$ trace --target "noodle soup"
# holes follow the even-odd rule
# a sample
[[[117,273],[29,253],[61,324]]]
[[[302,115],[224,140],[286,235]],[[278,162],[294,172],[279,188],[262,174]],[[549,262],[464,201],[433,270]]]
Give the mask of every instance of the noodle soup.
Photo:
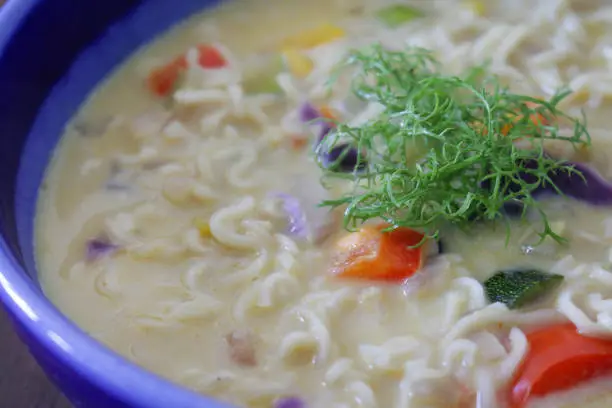
[[[43,289],[57,306],[88,333],[132,361],[186,387],[243,407],[428,407],[601,407],[610,404],[608,370],[612,365],[612,186],[610,118],[606,117],[612,85],[609,46],[612,36],[612,8],[603,1],[441,1],[419,2],[343,1],[243,0],[191,18],[138,53],[101,85],[69,124],[47,174],[38,209],[36,246]],[[491,146],[516,154],[517,176],[490,194],[482,182],[440,189],[438,197],[454,190],[471,192],[455,199],[401,206],[399,212],[380,212],[397,204],[403,184],[391,184],[388,197],[379,171],[394,169],[391,139],[418,132],[424,139],[412,139],[397,165],[409,162],[425,166],[420,158],[444,151],[476,148],[492,167],[507,165]],[[489,120],[495,107],[473,109],[444,89],[475,66],[483,64],[485,72],[516,95],[534,98],[537,104],[508,123]],[[388,82],[389,63],[427,58],[426,48],[441,66],[405,70],[410,75],[376,96],[355,93],[355,75],[368,62]],[[417,125],[405,126],[427,100],[398,107],[389,101],[402,83],[416,79],[409,90],[435,77],[438,95],[453,103],[432,105],[431,114]],[[420,143],[447,118],[451,108],[474,116],[449,131],[473,142],[467,147],[440,137],[447,150]],[[580,164],[581,176],[551,175],[565,195],[550,187],[541,195],[524,180],[546,166],[566,166],[562,160]],[[534,147],[514,134],[522,128],[560,136]],[[414,218],[434,209],[444,222],[415,226]],[[440,153],[437,170],[418,173],[423,184],[446,168]],[[574,92],[549,106],[553,93],[566,85]],[[484,192],[486,211],[465,199]],[[351,52],[359,66],[338,71]],[[499,105],[524,98],[501,92]],[[465,167],[475,154],[453,164],[477,172],[483,167]],[[365,209],[359,194],[377,198]],[[377,214],[353,225],[350,221],[369,212]],[[379,54],[358,53],[380,43]],[[409,188],[402,197],[414,197],[420,187]],[[531,149],[547,153],[530,158]],[[385,154],[373,155],[382,142]],[[354,136],[353,145],[338,136]],[[547,355],[557,345],[560,356]],[[580,111],[589,117],[584,129]],[[434,85],[419,88],[425,95]],[[559,372],[568,378],[559,385]],[[409,171],[406,180],[418,180]],[[381,121],[394,108],[398,112]]]

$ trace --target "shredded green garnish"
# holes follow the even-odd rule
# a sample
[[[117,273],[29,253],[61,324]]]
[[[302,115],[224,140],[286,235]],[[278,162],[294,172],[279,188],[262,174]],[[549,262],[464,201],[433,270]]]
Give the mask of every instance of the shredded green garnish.
[[[359,99],[380,104],[382,113],[357,128],[339,122],[334,132],[327,136],[320,148],[329,151],[336,145],[347,143],[362,153],[356,167],[362,170],[346,174],[324,168],[325,177],[348,178],[354,181],[354,189],[345,196],[321,204],[333,207],[346,207],[344,220],[346,229],[354,229],[369,219],[379,218],[395,227],[423,228],[431,238],[437,236],[441,225],[450,223],[463,228],[478,220],[504,220],[503,204],[512,201],[524,204],[523,217],[530,208],[536,209],[543,219],[544,229],[539,233],[542,240],[549,236],[559,242],[564,241],[549,225],[546,215],[531,193],[544,184],[561,193],[549,176],[555,169],[582,174],[560,161],[545,154],[543,142],[552,139],[570,143],[576,148],[591,143],[584,119],[576,121],[556,108],[570,92],[561,90],[548,101],[513,93],[492,76],[486,75],[486,67],[474,67],[462,78],[440,73],[438,63],[429,51],[416,48],[401,52],[387,50],[377,45],[366,50],[352,52],[340,72],[349,67],[354,73],[352,93]],[[565,121],[572,130],[569,135],[561,135],[557,124]],[[537,114],[551,121],[533,121],[531,115]],[[528,146],[516,147],[519,139],[529,142]]]

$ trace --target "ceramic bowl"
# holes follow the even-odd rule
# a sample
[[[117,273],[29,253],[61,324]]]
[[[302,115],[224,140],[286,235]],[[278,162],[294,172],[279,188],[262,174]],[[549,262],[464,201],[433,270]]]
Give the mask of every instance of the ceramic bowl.
[[[49,377],[75,406],[91,408],[135,407],[140,408],[229,408],[224,405],[175,385],[131,363],[96,341],[66,318],[44,295],[38,283],[33,251],[33,229],[37,195],[47,163],[66,123],[86,97],[106,75],[138,48],[179,21],[216,2],[211,0],[9,0],[0,11],[0,297],[19,335]]]

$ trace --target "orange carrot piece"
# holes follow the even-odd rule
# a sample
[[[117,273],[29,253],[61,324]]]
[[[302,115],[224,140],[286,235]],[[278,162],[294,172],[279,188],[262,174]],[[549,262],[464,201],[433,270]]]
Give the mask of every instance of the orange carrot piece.
[[[530,119],[534,125],[548,125],[550,122],[545,116],[540,113],[536,112],[530,114]],[[500,129],[500,133],[505,136],[509,134],[514,125],[511,124],[506,124]],[[533,102],[526,102],[525,106],[530,109],[535,110],[539,105]],[[480,121],[475,124],[475,128],[482,127],[482,135],[488,135],[488,130],[481,125]],[[524,116],[521,114],[517,114],[514,118],[514,122],[521,120]]]
[[[382,232],[389,225],[381,224],[376,226],[364,226],[357,232],[351,233],[338,241],[336,247],[336,256],[333,261],[331,271],[334,275],[344,278],[351,278],[384,281],[402,281],[414,275],[422,266],[425,258],[424,253],[427,243],[418,247],[413,247],[422,241],[424,237],[422,233],[406,228],[400,228],[387,232]]]
[[[154,69],[147,78],[147,86],[154,94],[163,97],[171,93],[180,75],[187,67],[187,60],[185,54],[176,58],[169,63],[161,67]],[[199,57],[198,62],[201,67],[211,69],[220,68],[228,64],[222,54],[213,46],[204,44],[197,46]]]
[[[197,47],[199,54],[199,58],[198,62],[201,67],[211,69],[217,68],[221,68],[227,65],[227,61],[216,47],[206,44],[202,44]]]
[[[298,135],[294,135],[290,137],[291,148],[298,151],[304,149],[308,143],[308,138],[303,136]]]
[[[612,340],[584,336],[578,333],[576,327],[571,323],[547,327],[527,334],[529,350],[522,364],[517,371],[511,385],[509,400],[512,408],[524,408],[531,396],[544,396],[551,393],[568,389],[586,381],[612,373]]]
[[[164,66],[154,69],[149,75],[147,79],[147,86],[155,95],[163,97],[171,93],[181,73],[186,67],[186,61],[179,58]]]
[[[550,122],[540,113],[536,112],[530,114],[530,119],[533,124],[537,126],[542,125],[546,125]],[[512,125],[508,124],[501,129],[501,133],[504,135],[508,135],[512,128]],[[539,106],[537,103],[531,102],[526,102],[525,105],[528,109],[535,110]],[[521,115],[517,115],[515,122],[520,120],[524,117]]]
[[[332,120],[338,120],[338,116],[334,110],[328,106],[322,106],[319,110],[322,116],[327,119]]]

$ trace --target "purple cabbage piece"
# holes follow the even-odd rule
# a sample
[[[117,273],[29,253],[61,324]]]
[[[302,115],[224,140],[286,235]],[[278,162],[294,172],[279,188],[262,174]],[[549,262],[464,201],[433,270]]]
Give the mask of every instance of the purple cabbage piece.
[[[333,127],[332,123],[325,119],[321,112],[310,103],[306,102],[300,107],[299,114],[300,119],[303,123],[307,124],[311,123],[320,124],[321,128],[318,136],[317,141],[315,146],[318,146],[325,137],[332,131]]]
[[[96,260],[104,256],[111,255],[119,249],[118,245],[111,243],[105,236],[100,238],[94,238],[87,241],[86,248],[86,259],[91,262]]]
[[[320,132],[314,147],[318,154],[320,159],[325,167],[329,167],[334,166],[334,170],[342,172],[351,172],[357,170],[362,170],[365,165],[363,158],[357,167],[358,152],[355,148],[345,144],[334,146],[331,150],[319,149],[319,146],[324,139],[333,129],[333,124],[326,120],[323,116],[311,103],[304,103],[301,107],[299,112],[300,120],[305,123],[315,123],[321,125]]]
[[[582,175],[569,171],[558,171],[550,175],[551,179],[560,191],[566,195],[593,205],[600,206],[612,205],[612,183],[607,180],[594,169],[583,163],[574,163],[568,162],[565,167],[572,168],[582,174]],[[550,186],[543,186],[543,192],[556,193],[556,191]]]
[[[328,134],[332,131],[333,127],[331,123],[326,121],[322,123],[322,127],[319,135],[317,140],[317,144],[321,143]]]
[[[512,218],[520,217],[523,214],[524,206],[520,201],[516,200],[512,200],[512,201],[505,202],[503,205],[503,212],[507,217]]]
[[[601,206],[612,205],[612,182],[608,181],[594,169],[583,163],[566,162],[561,169],[551,170],[548,175],[550,179],[558,189],[565,195],[592,205]],[[533,197],[539,197],[558,194],[557,190],[549,183],[544,183],[532,192]],[[519,176],[524,181],[528,183],[534,183],[538,181],[537,177],[532,174],[523,171]],[[529,169],[536,169],[539,163],[534,159],[525,159],[522,164]],[[508,188],[511,191],[516,192],[520,190],[520,186],[512,182]],[[490,188],[490,183],[483,183],[483,188]]]
[[[300,107],[299,114],[300,120],[305,123],[311,122],[317,119],[322,118],[322,114],[310,103],[306,102]]]
[[[306,404],[305,403],[301,398],[297,397],[283,397],[281,398],[280,398],[275,401],[274,408],[306,408]]]
[[[308,235],[308,229],[306,215],[298,198],[288,194],[282,193],[278,193],[274,195],[283,201],[283,209],[288,217],[288,234],[302,238],[306,238]]]
[[[358,150],[353,147],[345,144],[341,144],[336,146],[335,146],[330,150],[321,152],[320,156],[324,167],[339,172],[350,172],[362,170],[364,169],[366,163],[363,157],[359,158]]]

